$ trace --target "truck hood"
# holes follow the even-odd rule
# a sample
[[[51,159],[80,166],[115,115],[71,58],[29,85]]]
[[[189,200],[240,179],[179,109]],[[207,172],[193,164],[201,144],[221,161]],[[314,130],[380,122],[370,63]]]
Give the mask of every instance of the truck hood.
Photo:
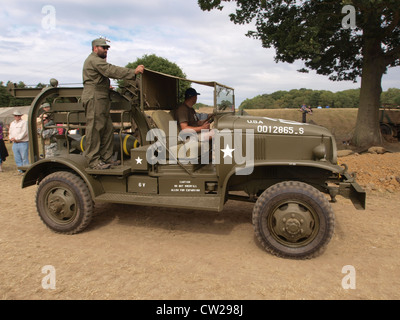
[[[224,115],[217,120],[216,122],[215,128],[219,130],[227,129],[231,130],[240,129],[240,130],[253,129],[255,133],[300,135],[305,136],[322,136],[328,137],[332,136],[331,132],[324,127],[306,123],[302,123],[290,120],[278,119],[266,117],[261,117],[245,115],[246,116],[228,115]]]

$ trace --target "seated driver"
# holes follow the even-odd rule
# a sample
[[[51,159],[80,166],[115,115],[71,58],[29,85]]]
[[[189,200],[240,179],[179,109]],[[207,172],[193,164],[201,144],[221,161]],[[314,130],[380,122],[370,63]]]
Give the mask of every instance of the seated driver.
[[[209,121],[212,116],[213,115],[209,115],[206,120],[199,120],[197,116],[196,112],[193,107],[197,101],[197,96],[200,95],[194,88],[188,88],[185,93],[185,100],[182,104],[178,106],[174,113],[174,117],[178,124],[181,130],[186,130],[191,129],[198,133],[201,133],[201,130],[210,130],[210,123]],[[211,132],[206,135],[211,137],[211,136]]]

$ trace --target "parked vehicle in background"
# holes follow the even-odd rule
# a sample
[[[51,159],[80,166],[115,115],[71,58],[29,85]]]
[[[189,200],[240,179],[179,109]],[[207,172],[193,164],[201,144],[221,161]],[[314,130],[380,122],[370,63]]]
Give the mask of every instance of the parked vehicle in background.
[[[389,105],[387,104],[382,106],[379,111],[380,126],[381,132],[384,138],[389,141],[396,141],[400,140],[400,107],[392,104]]]

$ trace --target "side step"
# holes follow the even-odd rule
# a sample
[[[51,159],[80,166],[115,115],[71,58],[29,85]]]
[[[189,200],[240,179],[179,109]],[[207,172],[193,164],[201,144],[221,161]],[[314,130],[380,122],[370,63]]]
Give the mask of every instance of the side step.
[[[85,170],[88,174],[95,175],[107,175],[120,176],[124,176],[130,173],[131,173],[131,168],[130,166],[126,166],[118,165],[119,166],[110,167],[109,169],[99,170],[88,168],[85,169]]]
[[[114,203],[131,204],[148,206],[165,207],[189,209],[194,209],[210,211],[222,211],[223,205],[220,206],[220,197],[214,195],[190,197],[185,196],[180,197],[178,196],[167,196],[151,194],[147,195],[132,193],[133,194],[109,193],[105,193],[94,198],[94,201]]]

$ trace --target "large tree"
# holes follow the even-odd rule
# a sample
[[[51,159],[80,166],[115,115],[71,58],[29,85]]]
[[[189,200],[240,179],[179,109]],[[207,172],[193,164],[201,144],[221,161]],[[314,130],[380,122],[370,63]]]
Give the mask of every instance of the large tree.
[[[246,35],[261,40],[263,48],[275,47],[276,51],[275,61],[292,63],[296,60],[303,60],[305,67],[301,71],[306,72],[310,69],[315,70],[318,74],[327,75],[332,81],[349,80],[356,82],[361,76],[360,103],[356,126],[353,137],[353,143],[358,146],[378,145],[382,143],[379,127],[379,112],[382,77],[389,67],[394,67],[400,65],[400,0],[287,0],[231,0],[237,4],[236,12],[230,15],[231,20],[237,24],[244,24],[255,21],[255,30],[249,31]],[[198,0],[201,10],[222,9],[222,2],[230,2],[230,0]]]

